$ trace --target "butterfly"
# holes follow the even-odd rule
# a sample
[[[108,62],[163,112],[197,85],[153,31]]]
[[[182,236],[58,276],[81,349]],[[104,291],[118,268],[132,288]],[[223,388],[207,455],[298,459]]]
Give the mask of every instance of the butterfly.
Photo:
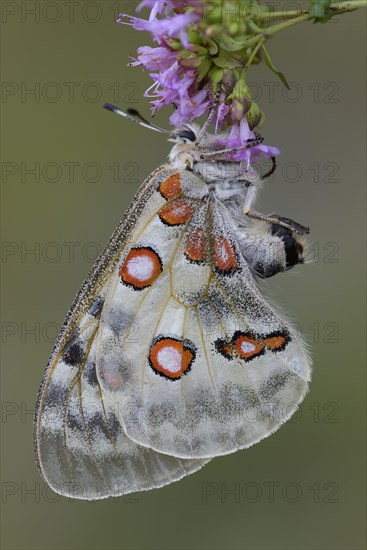
[[[299,335],[266,299],[260,285],[261,280],[287,270],[303,262],[302,236],[309,229],[289,219],[277,215],[265,216],[254,211],[253,206],[261,178],[254,171],[244,170],[242,163],[228,160],[228,150],[220,150],[207,130],[210,118],[202,128],[192,123],[175,133],[168,163],[155,170],[142,185],[102,254],[79,291],[68,314],[52,354],[39,391],[34,424],[35,454],[41,474],[54,491],[69,497],[93,500],[161,487],[198,470],[214,457],[249,447],[277,430],[295,411],[307,392],[311,369],[309,357]],[[107,104],[108,109],[129,118],[129,114]],[[161,131],[139,115],[141,124]],[[243,147],[252,147],[262,139],[258,136]]]

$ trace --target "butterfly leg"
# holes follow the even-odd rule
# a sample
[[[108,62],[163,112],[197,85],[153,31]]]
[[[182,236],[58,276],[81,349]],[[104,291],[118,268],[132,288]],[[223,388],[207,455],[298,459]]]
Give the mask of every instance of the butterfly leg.
[[[256,212],[252,210],[248,210],[250,211],[244,212],[248,217],[268,222],[269,223],[283,227],[300,235],[309,234],[309,228],[298,223],[291,219],[279,216],[275,214],[269,216]]]
[[[266,215],[259,213],[252,209],[252,205],[254,202],[256,195],[256,188],[254,184],[250,183],[248,189],[245,201],[243,208],[243,213],[250,218],[268,222],[269,223],[283,227],[300,235],[309,233],[309,228],[292,220],[288,218],[282,217],[276,214]]]

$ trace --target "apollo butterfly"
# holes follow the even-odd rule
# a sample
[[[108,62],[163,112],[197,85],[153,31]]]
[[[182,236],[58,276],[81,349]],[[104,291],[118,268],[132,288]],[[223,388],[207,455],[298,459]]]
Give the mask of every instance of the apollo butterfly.
[[[58,493],[82,499],[97,499],[160,487],[198,470],[212,458],[246,448],[273,433],[292,415],[306,394],[310,377],[310,361],[299,335],[265,299],[259,281],[303,262],[302,234],[308,232],[307,228],[287,218],[260,215],[252,209],[260,177],[245,170],[240,162],[230,161],[214,143],[213,136],[193,124],[175,133],[168,163],[155,170],[143,184],[73,303],[53,352],[40,389],[34,427],[37,462],[46,482]],[[110,105],[105,107],[131,119],[128,114]]]

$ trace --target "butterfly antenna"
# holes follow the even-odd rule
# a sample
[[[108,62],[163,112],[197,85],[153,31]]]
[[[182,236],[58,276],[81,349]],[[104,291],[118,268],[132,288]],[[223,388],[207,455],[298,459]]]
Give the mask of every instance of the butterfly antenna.
[[[121,116],[129,120],[142,126],[160,133],[168,134],[172,135],[172,132],[158,127],[146,120],[139,112],[134,109],[129,109],[125,112],[116,106],[106,102],[103,106],[104,108]]]
[[[212,107],[207,119],[204,124],[199,133],[196,143],[199,144],[205,135],[209,126],[211,123],[214,116],[214,114],[218,106],[220,96],[220,92],[218,91],[215,97],[215,101],[213,107]]]
[[[153,128],[157,130],[168,134],[172,134],[173,133],[169,131],[161,128],[151,122],[141,115],[141,114],[138,110],[130,108],[127,108],[127,113],[135,118],[139,119],[146,124]]]

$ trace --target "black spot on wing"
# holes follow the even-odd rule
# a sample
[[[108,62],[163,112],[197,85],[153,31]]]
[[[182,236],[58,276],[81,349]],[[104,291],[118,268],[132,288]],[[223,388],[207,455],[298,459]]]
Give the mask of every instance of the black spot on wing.
[[[101,314],[104,302],[104,300],[101,296],[97,296],[97,297],[91,306],[88,311],[89,314],[96,318],[99,318]]]
[[[121,427],[116,416],[112,413],[109,415],[108,422],[102,412],[98,412],[91,416],[88,420],[87,425],[88,429],[93,436],[98,436],[98,434],[102,433],[106,439],[110,440],[114,444],[116,444],[118,436],[121,430]]]
[[[85,428],[81,413],[75,414],[69,409],[68,410],[66,416],[66,425],[71,431],[75,431],[84,432]]]
[[[51,381],[51,382],[47,390],[45,401],[45,407],[52,406],[57,406],[61,407],[64,406],[67,397],[68,391],[68,387]]]
[[[62,359],[67,365],[74,366],[80,366],[84,359],[85,354],[80,340],[77,340],[69,347],[62,357]]]
[[[121,432],[121,425],[117,417],[114,413],[110,413],[108,417],[108,423],[110,435],[112,439],[113,442],[116,443],[118,437]]]
[[[126,311],[120,307],[112,306],[109,315],[108,324],[114,335],[118,337],[129,329],[131,329],[133,336],[137,333],[138,329],[137,325],[131,322],[133,317],[132,313]]]
[[[88,363],[83,373],[83,377],[86,381],[88,383],[93,387],[99,386],[98,385],[98,380],[96,372],[96,367],[95,362],[88,361]]]

